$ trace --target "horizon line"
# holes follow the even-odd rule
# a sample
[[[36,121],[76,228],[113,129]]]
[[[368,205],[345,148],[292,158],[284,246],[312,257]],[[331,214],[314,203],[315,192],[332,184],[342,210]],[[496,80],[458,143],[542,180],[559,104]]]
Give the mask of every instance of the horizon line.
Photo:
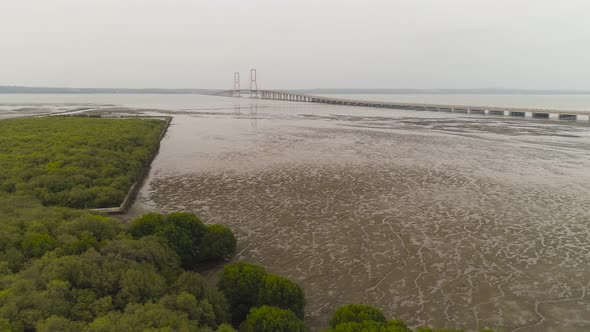
[[[567,92],[590,93],[590,89],[568,88],[545,88],[541,89],[535,88],[517,88],[495,87],[459,88],[382,88],[384,87],[372,88],[340,87],[316,87],[312,88],[284,88],[270,89],[268,90],[303,91],[323,90],[342,91],[422,91],[495,91],[518,92]],[[221,88],[172,88],[150,87],[96,87],[79,87],[57,86],[39,86],[17,85],[0,85],[0,90],[11,89],[29,89],[72,90],[151,90],[174,91],[229,91],[233,89]],[[261,91],[266,89],[257,89]]]

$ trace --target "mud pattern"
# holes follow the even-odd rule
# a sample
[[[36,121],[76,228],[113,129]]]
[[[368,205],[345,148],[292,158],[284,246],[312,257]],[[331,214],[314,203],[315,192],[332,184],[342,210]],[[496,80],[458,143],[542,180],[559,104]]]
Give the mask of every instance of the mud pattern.
[[[405,320],[409,325],[474,330],[492,328],[504,331],[577,331],[590,329],[590,302],[587,295],[590,284],[590,172],[590,141],[587,126],[466,118],[437,119],[370,117],[356,117],[349,115],[304,115],[291,119],[258,114],[257,126],[244,117],[192,117],[176,118],[146,185],[131,215],[152,209],[163,211],[190,210],[198,213],[208,222],[229,225],[239,236],[238,260],[252,261],[302,284],[307,295],[306,320],[314,329],[325,328],[334,309],[345,303],[367,303],[382,309],[388,317]]]

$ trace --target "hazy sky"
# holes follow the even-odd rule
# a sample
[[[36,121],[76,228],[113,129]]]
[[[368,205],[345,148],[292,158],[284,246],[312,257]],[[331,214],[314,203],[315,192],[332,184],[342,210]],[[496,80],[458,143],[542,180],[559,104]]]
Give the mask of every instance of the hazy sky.
[[[0,0],[0,85],[98,87],[231,88],[233,71],[241,71],[243,88],[248,86],[250,67],[258,68],[259,88],[309,88],[322,87],[387,88],[461,88],[496,87],[590,89],[590,0],[301,0],[295,1],[265,0]]]

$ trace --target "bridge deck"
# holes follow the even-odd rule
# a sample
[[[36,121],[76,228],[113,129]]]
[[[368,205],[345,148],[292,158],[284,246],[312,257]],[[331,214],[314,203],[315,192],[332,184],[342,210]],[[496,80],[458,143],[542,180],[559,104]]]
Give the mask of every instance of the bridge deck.
[[[463,105],[443,104],[409,103],[382,101],[359,100],[310,95],[283,91],[265,90],[252,91],[252,95],[262,99],[293,101],[333,104],[365,107],[394,108],[427,111],[468,113],[475,114],[506,115],[523,117],[528,115],[535,118],[551,118],[551,115],[558,119],[565,120],[572,120],[573,115],[577,120],[578,116],[587,117],[590,121],[590,111],[586,112],[573,110],[563,110],[536,108],[525,108],[486,106]],[[249,94],[251,90],[243,90],[239,91],[229,90],[216,94],[219,95],[236,97],[242,93]]]

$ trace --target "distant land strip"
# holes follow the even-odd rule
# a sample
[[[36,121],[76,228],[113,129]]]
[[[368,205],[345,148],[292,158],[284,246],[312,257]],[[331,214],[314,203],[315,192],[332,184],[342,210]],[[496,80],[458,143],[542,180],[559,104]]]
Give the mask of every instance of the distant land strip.
[[[131,88],[78,88],[56,87],[36,87],[14,86],[0,86],[0,94],[210,94],[221,91],[220,89],[171,89],[149,88],[141,88],[137,89]]]
[[[282,91],[296,93],[321,95],[322,94],[491,94],[514,94],[537,95],[590,95],[590,90],[576,90],[554,89],[541,90],[527,89],[497,88],[453,89],[387,89],[381,88],[369,89],[347,88],[316,88],[312,89],[272,89],[276,91]],[[223,91],[223,89],[190,89],[186,88],[180,89],[148,88],[79,88],[57,87],[37,87],[15,86],[0,86],[0,94],[200,94],[205,95],[214,94]]]

